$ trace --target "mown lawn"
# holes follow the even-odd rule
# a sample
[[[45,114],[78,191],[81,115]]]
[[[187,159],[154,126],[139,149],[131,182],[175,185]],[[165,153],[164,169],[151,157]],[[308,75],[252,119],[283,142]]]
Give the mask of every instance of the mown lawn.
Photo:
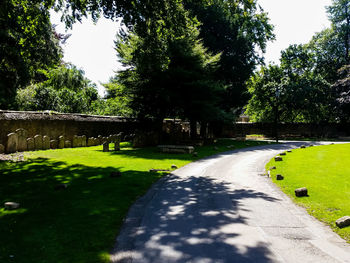
[[[65,263],[72,262],[96,263],[109,261],[109,252],[113,246],[123,219],[132,203],[146,192],[149,187],[161,177],[163,173],[150,173],[149,169],[169,169],[173,164],[180,167],[192,161],[221,152],[229,150],[226,146],[233,145],[238,148],[265,144],[261,142],[238,142],[230,140],[219,140],[215,145],[218,149],[208,146],[197,147],[198,157],[194,157],[189,154],[162,154],[157,152],[155,148],[134,149],[127,143],[123,143],[121,151],[108,153],[102,152],[102,146],[95,147],[42,151],[26,153],[27,161],[18,163],[0,162],[0,262],[32,263],[55,262]],[[21,209],[10,211],[4,210],[3,203],[9,201],[20,202]],[[122,172],[122,178],[110,178],[110,173],[117,170]],[[61,183],[69,184],[66,190],[55,190],[55,186]]]
[[[266,170],[275,165],[277,170],[271,170],[272,180],[288,195],[298,204],[306,208],[310,214],[332,227],[331,228],[350,243],[350,227],[340,229],[335,225],[335,221],[339,218],[346,215],[350,215],[350,144],[340,144],[338,145],[329,145],[325,146],[309,147],[305,149],[296,149],[284,156],[282,162],[275,162],[273,158],[266,166]],[[307,187],[309,196],[300,198],[295,197],[294,190],[301,187]],[[284,180],[280,181],[276,181],[276,174],[283,174]]]

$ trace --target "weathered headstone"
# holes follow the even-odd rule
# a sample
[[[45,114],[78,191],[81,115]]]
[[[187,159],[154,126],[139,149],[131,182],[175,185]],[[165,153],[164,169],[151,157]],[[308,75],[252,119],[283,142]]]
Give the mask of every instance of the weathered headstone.
[[[24,129],[21,128],[16,130],[16,134],[18,135],[18,140],[17,151],[22,152],[27,150],[27,131]]]
[[[17,152],[18,148],[17,149],[18,145],[18,135],[15,133],[11,133],[7,135],[7,145],[6,149],[7,153],[13,153]]]
[[[276,180],[283,180],[284,178],[281,174],[277,174],[276,176]]]
[[[34,138],[35,150],[42,150],[43,148],[43,140],[42,135],[35,135]]]
[[[84,135],[82,136],[81,137],[82,142],[81,145],[82,147],[86,147],[87,145],[87,139],[85,135]]]
[[[50,148],[53,149],[57,149],[58,147],[58,141],[56,140],[50,140]]]
[[[30,151],[34,151],[35,149],[35,142],[33,138],[27,138],[27,150]]]
[[[341,228],[345,227],[350,226],[350,216],[345,216],[341,218],[340,217],[337,221],[336,219],[336,225],[340,228]]]
[[[44,136],[43,137],[43,150],[47,150],[50,149],[50,137],[46,135]]]
[[[103,144],[102,137],[103,139],[102,135],[98,135],[97,140],[98,138],[98,145],[102,145]]]
[[[0,144],[0,154],[3,154],[5,152],[5,148],[4,145]]]
[[[108,142],[104,142],[103,145],[103,152],[109,152],[109,143]]]
[[[281,161],[283,160],[281,156],[276,156],[274,159],[276,162]]]
[[[65,146],[65,140],[64,136],[59,136],[58,143],[58,147],[59,149],[63,149]]]
[[[302,188],[295,189],[295,194],[297,197],[301,197],[308,196],[308,192],[307,188],[304,187]]]
[[[72,146],[72,144],[70,140],[65,140],[64,144],[65,142],[65,148],[71,148]]]
[[[14,210],[19,208],[20,204],[15,202],[5,202],[4,206],[6,210]]]
[[[281,156],[285,156],[286,154],[287,153],[283,152],[279,154]]]
[[[171,165],[172,170],[173,169],[177,169],[178,167],[177,166],[173,164],[174,165]]]
[[[96,145],[95,144],[95,138],[91,137],[89,139],[88,137],[87,144],[88,147]]]
[[[299,148],[303,148],[302,149],[307,147],[304,145],[303,145]]]
[[[78,140],[77,144],[78,146],[76,147],[82,147],[82,139],[83,141],[82,136],[78,136]]]
[[[79,143],[79,136],[75,135],[74,135],[72,143],[72,147],[74,148],[78,147]]]
[[[289,153],[290,153],[293,151],[291,150],[286,151]]]

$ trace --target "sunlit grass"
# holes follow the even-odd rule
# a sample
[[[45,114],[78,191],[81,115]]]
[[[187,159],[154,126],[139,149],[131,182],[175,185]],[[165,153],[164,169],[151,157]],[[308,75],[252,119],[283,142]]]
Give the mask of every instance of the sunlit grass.
[[[350,156],[350,144],[342,144],[338,145],[334,145],[311,147],[304,149],[296,149],[284,156],[282,162],[276,162],[272,159],[266,166],[267,169],[272,166],[276,166],[277,170],[271,170],[272,180],[287,194],[296,202],[300,205],[304,206],[310,214],[329,225],[341,236],[348,241],[350,241],[350,227],[340,229],[335,225],[335,221],[339,218],[346,215],[350,215],[350,168],[349,164]],[[309,193],[309,197],[299,198],[295,197],[294,190],[301,187],[307,187]],[[281,181],[276,180],[276,174],[282,174],[285,179]]]
[[[0,206],[7,201],[19,202],[21,206],[19,210],[9,211],[0,208],[0,262],[32,263],[53,262],[80,262],[89,263],[108,262],[108,254],[111,250],[128,209],[137,198],[145,194],[149,187],[164,174],[148,172],[152,169],[170,169],[171,165],[181,167],[192,161],[220,152],[233,149],[228,145],[233,145],[238,148],[265,144],[261,142],[238,142],[230,140],[220,140],[215,145],[196,147],[198,157],[188,154],[166,154],[157,152],[156,148],[132,149],[128,143],[123,143],[121,151],[117,152],[102,152],[102,146],[82,148],[41,151],[26,153],[27,161],[18,163],[0,163]],[[117,170],[123,173],[120,178],[111,178],[110,173]],[[62,183],[68,184],[68,188],[64,190],[55,190],[55,186]]]

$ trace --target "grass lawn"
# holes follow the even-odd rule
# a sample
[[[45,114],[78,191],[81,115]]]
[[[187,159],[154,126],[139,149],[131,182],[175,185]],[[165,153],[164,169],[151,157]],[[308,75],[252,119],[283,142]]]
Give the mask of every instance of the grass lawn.
[[[120,227],[130,205],[139,197],[146,193],[147,189],[163,175],[162,173],[150,173],[149,169],[169,169],[174,164],[180,167],[192,161],[221,152],[228,150],[227,145],[233,145],[237,148],[266,144],[262,142],[238,142],[230,140],[220,140],[214,145],[218,147],[216,151],[212,146],[195,147],[199,157],[194,157],[189,154],[164,154],[156,152],[156,148],[132,149],[128,143],[123,143],[121,151],[108,153],[102,152],[102,146],[82,148],[42,151],[26,153],[27,161],[14,163],[6,162],[0,162],[0,262],[32,263],[55,262],[65,263],[72,262],[96,263],[109,261],[109,252],[113,246]],[[21,209],[10,211],[4,210],[3,203],[9,201],[20,202]],[[110,178],[110,172],[117,170],[122,171],[122,178]],[[54,190],[55,186],[61,183],[68,183],[68,188],[64,190]]]
[[[266,166],[266,170],[272,166],[276,166],[277,170],[271,170],[272,180],[288,195],[298,204],[306,208],[310,214],[332,227],[331,228],[350,243],[350,227],[340,229],[335,225],[335,221],[339,218],[346,215],[350,215],[350,167],[349,163],[350,157],[350,144],[340,144],[338,145],[329,145],[325,146],[309,147],[305,149],[296,149],[284,156],[282,162],[275,162],[273,158]],[[300,198],[295,197],[294,190],[301,187],[307,187],[309,196]],[[283,174],[284,180],[280,181],[276,181],[276,174]]]

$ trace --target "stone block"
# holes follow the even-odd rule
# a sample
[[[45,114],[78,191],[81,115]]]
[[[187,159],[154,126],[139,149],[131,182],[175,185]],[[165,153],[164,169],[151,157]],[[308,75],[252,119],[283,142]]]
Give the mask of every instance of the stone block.
[[[59,136],[58,143],[58,147],[59,149],[63,149],[65,146],[65,137],[63,136]]]
[[[65,148],[71,148],[72,146],[72,144],[70,140],[65,140],[64,145]]]
[[[19,208],[20,206],[20,204],[15,202],[5,202],[4,206],[6,210],[14,210]]]
[[[290,153],[293,151],[291,150],[286,151],[289,153]]]
[[[72,143],[72,147],[74,148],[78,147],[79,143],[79,136],[75,135],[74,135]]]
[[[57,149],[58,147],[58,141],[56,140],[50,140],[50,149]]]
[[[160,152],[167,153],[192,153],[194,152],[194,148],[193,146],[189,146],[171,145],[161,145],[157,146]]]
[[[50,137],[46,135],[44,136],[43,137],[43,150],[47,150],[50,149]]]
[[[103,145],[103,152],[109,152],[109,143],[108,142],[104,142]]]
[[[308,192],[307,188],[304,187],[302,188],[295,189],[295,194],[297,197],[301,197],[308,196]]]
[[[341,218],[340,217],[337,221],[336,219],[336,224],[339,228],[343,228],[349,226],[350,226],[350,216],[345,216]]]
[[[78,136],[77,141],[77,147],[82,147],[82,136]]]
[[[21,128],[16,130],[16,134],[18,135],[18,140],[17,151],[22,152],[27,150],[27,140],[28,134],[26,130]]]
[[[281,161],[283,160],[281,156],[276,156],[274,159],[276,162]]]
[[[3,154],[5,151],[5,146],[1,144],[0,145],[0,154]]]
[[[304,145],[303,144],[300,148],[304,149],[305,148],[307,147]]]
[[[178,167],[177,166],[173,164],[172,166],[171,164],[171,169],[177,169]]]
[[[281,174],[277,174],[276,176],[276,180],[283,180],[284,178]]]
[[[35,150],[42,150],[43,148],[43,140],[42,135],[35,135],[34,138]]]
[[[287,153],[283,152],[278,155],[282,156],[286,156],[286,154]]]
[[[82,147],[86,147],[87,145],[87,139],[85,135],[81,136],[81,141],[82,139],[81,143],[82,141],[81,146]]]
[[[34,151],[35,149],[35,143],[34,138],[27,138],[27,150],[30,151]]]
[[[96,145],[95,144],[95,138],[91,137],[89,139],[88,137],[87,144],[88,147]]]
[[[6,152],[9,153],[14,153],[18,151],[18,135],[15,133],[11,133],[7,135],[7,141]]]

